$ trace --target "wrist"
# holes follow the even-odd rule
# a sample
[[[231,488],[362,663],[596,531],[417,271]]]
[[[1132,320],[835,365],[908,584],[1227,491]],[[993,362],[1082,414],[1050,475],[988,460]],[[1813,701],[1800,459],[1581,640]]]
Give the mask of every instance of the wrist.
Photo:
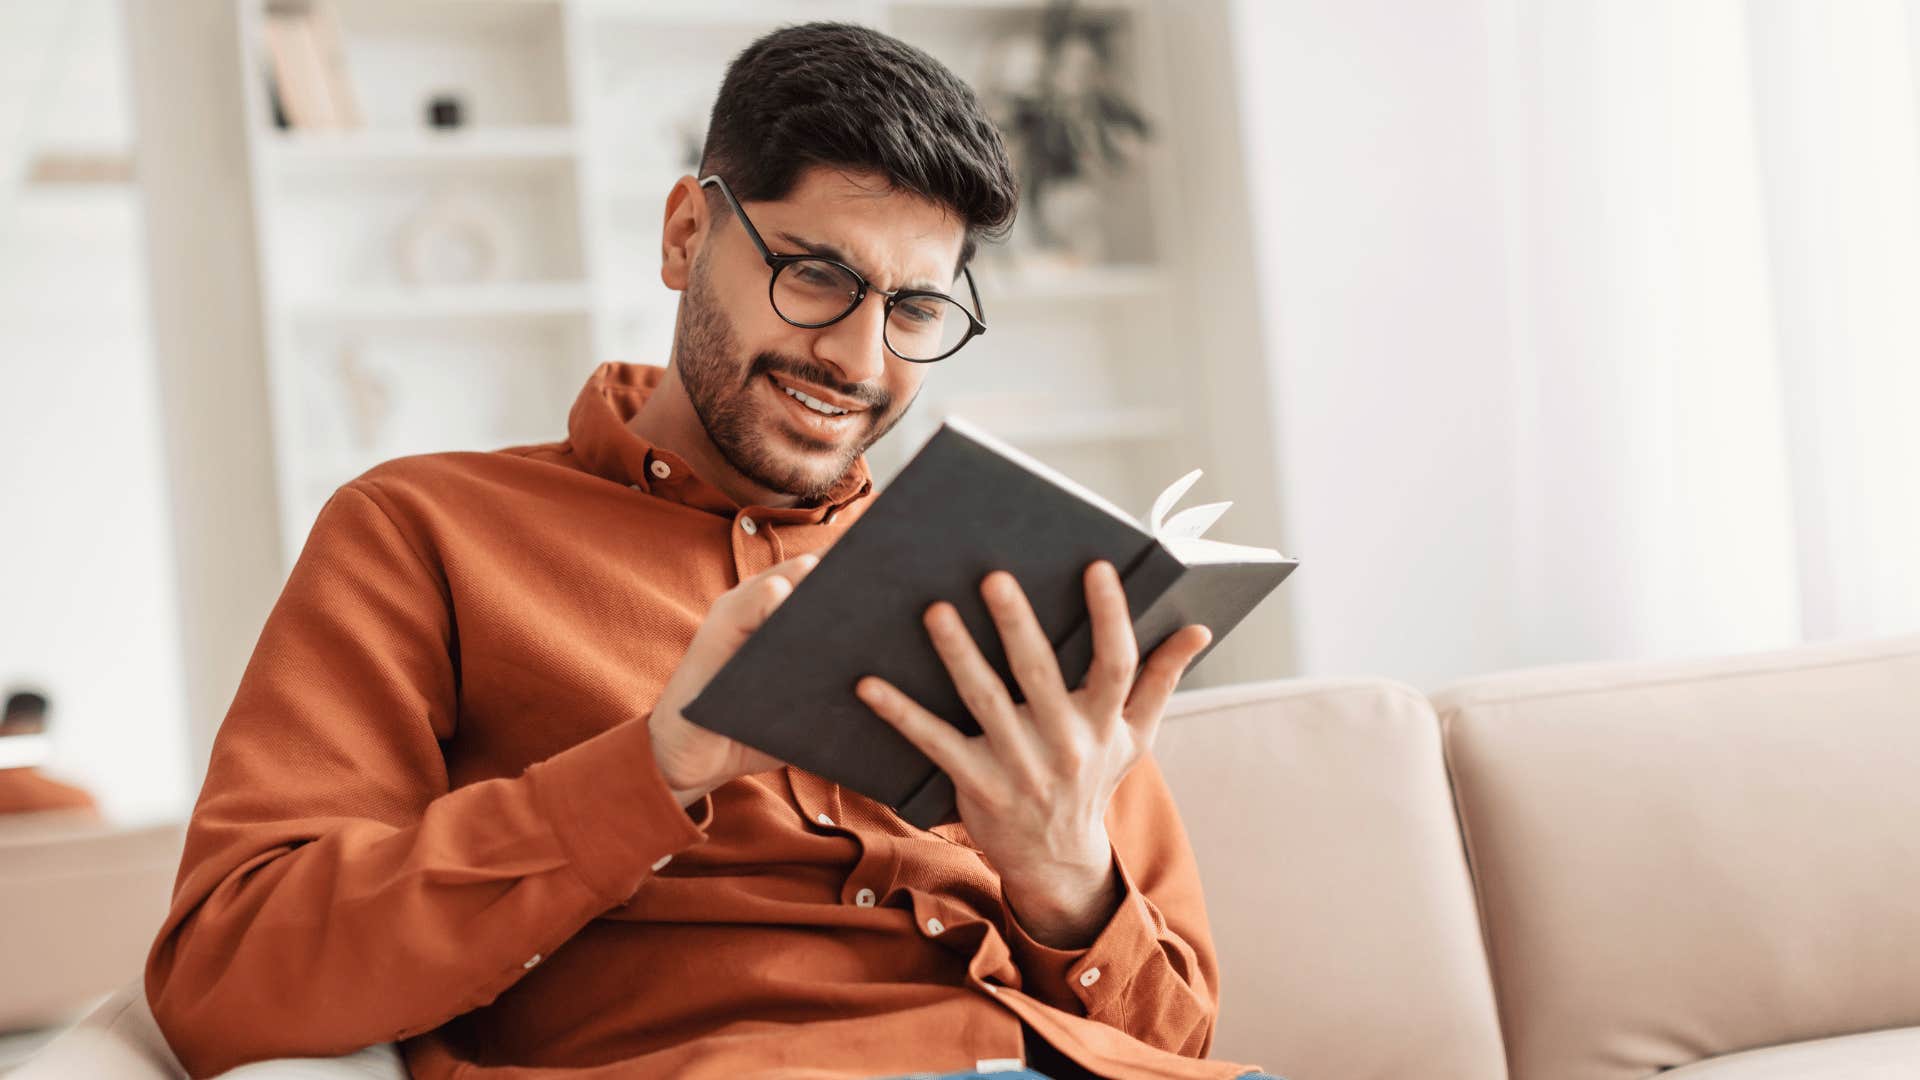
[[[664,736],[656,714],[648,718],[655,770],[669,791],[684,809],[698,802],[718,786],[692,774],[684,765],[673,741]]]
[[[1111,848],[1106,848],[1104,861],[1077,867],[1057,863],[1039,875],[1002,875],[1002,893],[1013,917],[1032,939],[1055,949],[1077,949],[1089,945],[1116,910],[1120,897],[1120,879],[1112,860]]]

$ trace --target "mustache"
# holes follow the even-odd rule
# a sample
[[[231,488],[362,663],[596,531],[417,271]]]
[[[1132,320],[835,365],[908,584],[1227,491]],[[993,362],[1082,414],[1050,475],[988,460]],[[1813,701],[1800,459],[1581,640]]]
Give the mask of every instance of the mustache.
[[[782,375],[797,381],[813,384],[843,397],[857,402],[877,412],[883,412],[891,404],[891,395],[884,391],[856,384],[847,384],[836,378],[831,369],[819,364],[795,360],[768,353],[760,353],[755,356],[749,367],[749,381],[764,375]]]

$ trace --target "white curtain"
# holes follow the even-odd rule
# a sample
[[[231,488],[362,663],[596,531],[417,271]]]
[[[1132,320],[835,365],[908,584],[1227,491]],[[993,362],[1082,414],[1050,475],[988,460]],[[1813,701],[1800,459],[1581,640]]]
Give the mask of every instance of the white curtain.
[[[1372,671],[1429,683],[1526,663],[1704,654],[1920,630],[1920,0],[1456,0],[1420,6],[1382,0],[1241,2],[1246,128],[1266,270],[1267,330],[1291,544],[1304,559],[1296,596],[1300,668],[1313,673]]]

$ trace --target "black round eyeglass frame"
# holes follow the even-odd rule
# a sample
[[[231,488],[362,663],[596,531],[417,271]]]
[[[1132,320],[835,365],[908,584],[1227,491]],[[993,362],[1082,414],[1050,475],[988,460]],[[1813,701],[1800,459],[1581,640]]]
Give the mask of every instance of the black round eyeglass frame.
[[[858,309],[870,292],[884,297],[883,327],[889,325],[894,305],[917,296],[944,300],[968,319],[968,330],[953,347],[937,356],[922,359],[902,355],[895,350],[883,331],[888,350],[903,360],[915,363],[932,363],[952,356],[973,339],[986,331],[978,290],[968,268],[960,269],[973,301],[972,311],[953,296],[934,290],[910,289],[883,290],[873,287],[859,271],[838,260],[819,255],[779,255],[771,251],[723,178],[716,173],[697,180],[701,186],[715,186],[741,222],[748,236],[771,270],[768,291],[770,305],[783,321],[803,329],[820,329],[841,321]],[[857,285],[853,298],[844,311],[832,319],[811,323],[788,318],[774,299],[775,285],[783,268],[801,262],[823,262],[843,270]]]

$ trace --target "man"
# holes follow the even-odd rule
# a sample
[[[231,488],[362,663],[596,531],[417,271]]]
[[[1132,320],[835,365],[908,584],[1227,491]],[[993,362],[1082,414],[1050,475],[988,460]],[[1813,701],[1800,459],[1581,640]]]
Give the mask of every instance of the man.
[[[21,690],[8,695],[0,720],[0,795],[0,815],[27,814],[60,814],[95,821],[100,817],[94,798],[84,789],[44,776],[33,763],[44,755],[44,746],[34,747],[35,753],[26,753],[21,749],[44,740],[48,702],[46,696],[33,691]]]
[[[484,454],[440,454],[386,463],[340,489],[322,512],[264,632],[216,743],[170,912],[150,957],[146,988],[163,1032],[196,1077],[272,1056],[336,1054],[399,1039],[413,1076],[867,1076],[1036,1066],[1109,1075],[1230,1076],[1245,1069],[1197,1059],[1211,1040],[1217,978],[1194,868],[1171,801],[1145,749],[1180,672],[1208,638],[1191,627],[1138,663],[1112,567],[1087,572],[1100,655],[1084,687],[1064,687],[1015,582],[996,574],[982,585],[1021,674],[1022,705],[993,676],[945,603],[929,609],[926,627],[988,733],[971,741],[870,679],[868,701],[955,776],[963,823],[924,833],[876,803],[689,724],[679,712],[873,498],[863,451],[899,421],[931,368],[979,330],[967,263],[976,239],[1010,222],[1017,193],[1000,140],[967,88],[928,56],[863,28],[818,23],[769,34],[734,60],[717,97],[699,176],[682,178],[667,196],[662,281],[683,293],[669,368],[605,364],[578,397],[563,442]]]

